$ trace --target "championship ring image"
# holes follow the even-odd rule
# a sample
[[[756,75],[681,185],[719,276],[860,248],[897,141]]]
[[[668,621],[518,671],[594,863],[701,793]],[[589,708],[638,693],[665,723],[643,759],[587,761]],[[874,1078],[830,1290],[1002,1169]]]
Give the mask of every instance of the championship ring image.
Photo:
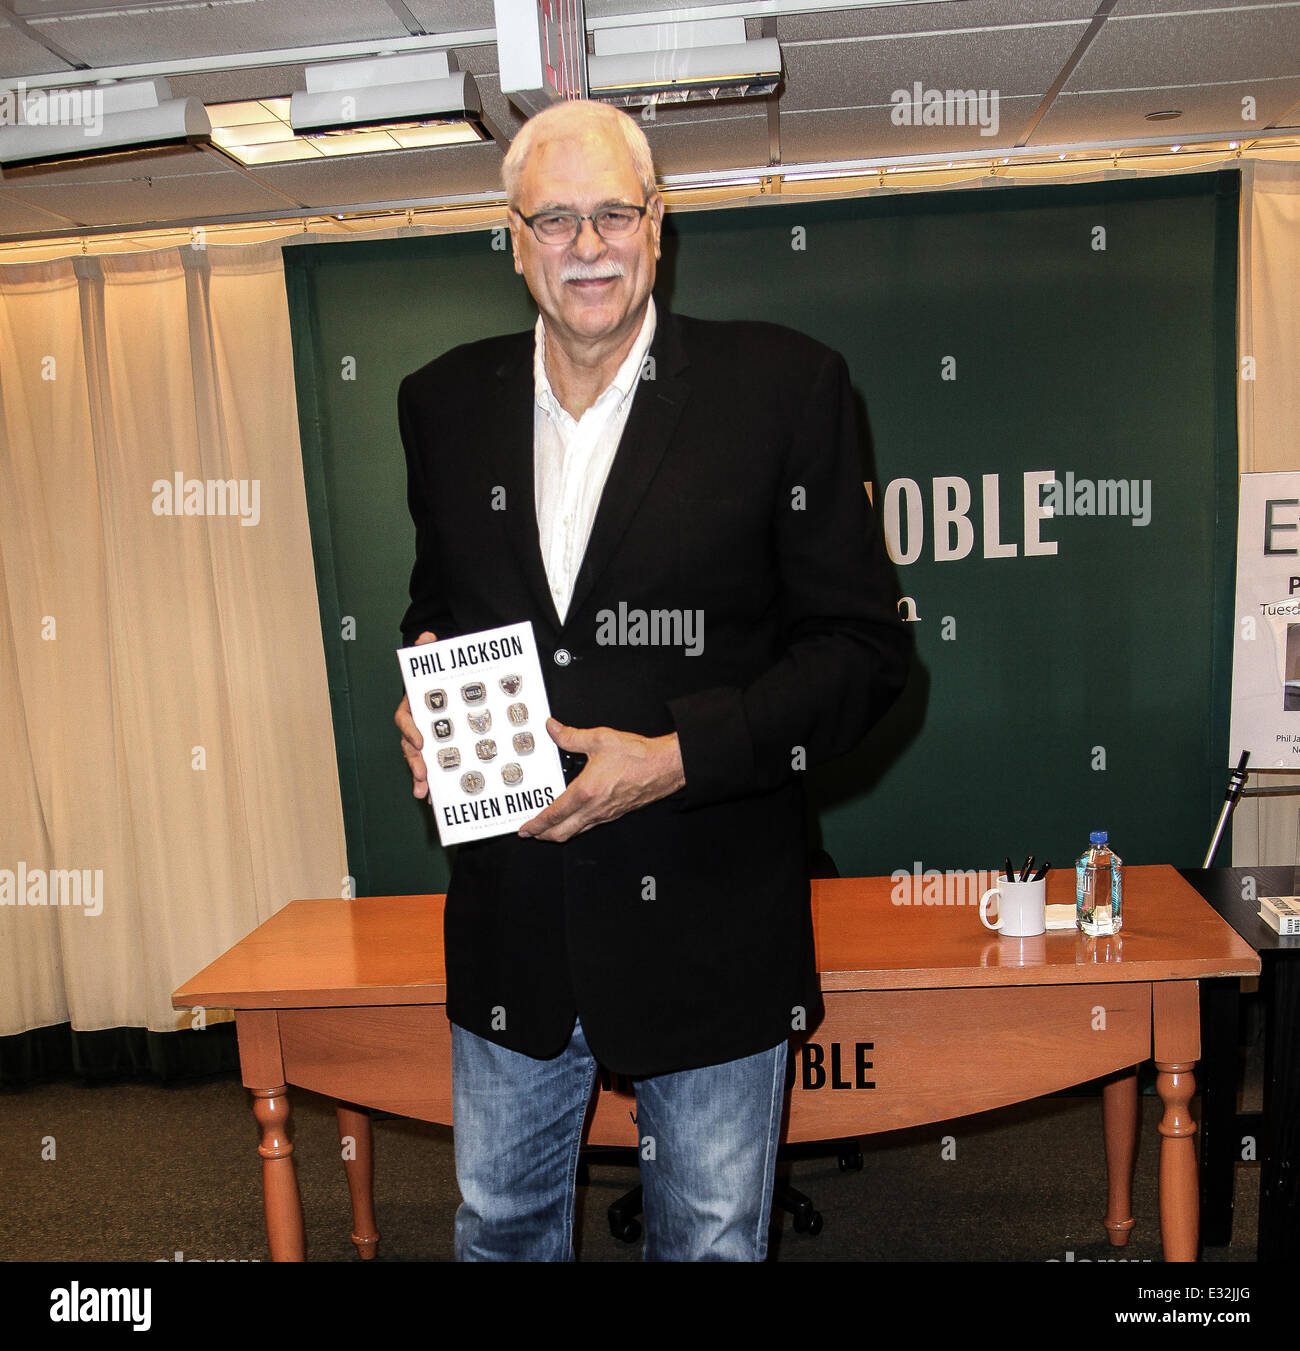
[[[511,740],[516,754],[522,755],[532,753],[535,745],[533,735],[528,732],[515,733]]]
[[[460,691],[463,701],[467,704],[475,704],[483,702],[486,697],[486,686],[481,682],[471,682],[462,686]]]
[[[485,784],[485,779],[483,774],[477,771],[469,771],[461,776],[460,783],[463,790],[467,793],[476,793],[482,790]]]

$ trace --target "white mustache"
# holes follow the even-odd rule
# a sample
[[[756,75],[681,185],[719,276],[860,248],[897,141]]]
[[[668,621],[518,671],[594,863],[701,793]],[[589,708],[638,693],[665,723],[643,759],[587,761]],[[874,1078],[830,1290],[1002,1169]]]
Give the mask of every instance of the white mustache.
[[[625,268],[620,264],[611,261],[606,263],[592,267],[575,264],[566,265],[561,274],[561,281],[563,282],[617,278],[625,275]]]

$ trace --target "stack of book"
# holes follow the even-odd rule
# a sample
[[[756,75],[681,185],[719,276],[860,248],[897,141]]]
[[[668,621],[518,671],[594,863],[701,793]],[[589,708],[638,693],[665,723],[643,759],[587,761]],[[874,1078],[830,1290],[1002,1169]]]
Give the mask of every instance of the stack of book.
[[[1300,935],[1300,896],[1276,896],[1274,897],[1259,897],[1259,917],[1281,935]]]

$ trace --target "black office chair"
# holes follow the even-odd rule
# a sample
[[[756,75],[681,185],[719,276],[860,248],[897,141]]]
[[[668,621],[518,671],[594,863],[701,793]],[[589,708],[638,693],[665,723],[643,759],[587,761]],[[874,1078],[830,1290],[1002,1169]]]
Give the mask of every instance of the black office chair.
[[[773,1205],[791,1214],[794,1231],[816,1237],[822,1232],[823,1218],[810,1197],[793,1187],[788,1180],[788,1164],[796,1158],[826,1157],[836,1154],[840,1172],[860,1171],[864,1162],[859,1141],[854,1139],[780,1146],[776,1167],[786,1170],[787,1178],[777,1177],[774,1184]],[[642,1227],[639,1217],[643,1208],[643,1190],[639,1184],[609,1205],[607,1214],[611,1235],[620,1241],[632,1243],[640,1236]],[[586,1147],[579,1165],[578,1182],[587,1183],[586,1158],[600,1156],[602,1161],[639,1167],[638,1151],[631,1147]],[[838,878],[840,874],[832,858],[824,849],[809,850],[809,878]]]

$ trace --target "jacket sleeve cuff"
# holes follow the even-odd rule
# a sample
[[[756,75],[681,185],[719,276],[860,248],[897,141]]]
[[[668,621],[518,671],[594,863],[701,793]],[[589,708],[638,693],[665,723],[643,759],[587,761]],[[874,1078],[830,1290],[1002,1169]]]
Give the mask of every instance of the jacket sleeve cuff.
[[[667,703],[678,737],[685,782],[669,799],[677,810],[687,810],[735,796],[737,784],[752,781],[754,774],[753,743],[744,710],[742,691],[731,687],[717,687],[673,699]]]

